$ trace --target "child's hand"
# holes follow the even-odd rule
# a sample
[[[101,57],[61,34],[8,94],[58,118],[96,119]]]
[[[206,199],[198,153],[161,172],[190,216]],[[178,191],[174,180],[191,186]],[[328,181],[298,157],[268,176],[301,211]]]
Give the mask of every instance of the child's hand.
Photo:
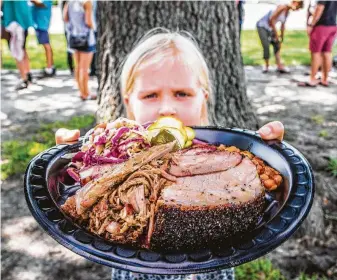
[[[61,128],[57,130],[55,134],[55,140],[56,144],[71,144],[75,142],[79,139],[80,135],[80,130],[76,129],[75,130],[71,130],[63,128]]]
[[[274,121],[265,125],[258,130],[258,132],[263,140],[273,140],[275,139],[282,140],[284,135],[284,127],[282,123],[278,121]]]

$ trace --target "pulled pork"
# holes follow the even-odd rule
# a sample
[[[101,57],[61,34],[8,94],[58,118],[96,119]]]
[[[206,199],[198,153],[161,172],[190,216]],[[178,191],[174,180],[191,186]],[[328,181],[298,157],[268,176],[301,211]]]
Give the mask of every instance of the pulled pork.
[[[154,160],[143,166],[133,173],[120,185],[116,189],[107,191],[101,199],[90,209],[81,215],[78,215],[75,210],[75,201],[73,197],[68,199],[62,208],[80,224],[86,227],[89,231],[106,239],[120,243],[135,244],[149,244],[154,224],[154,220],[155,204],[162,189],[177,179],[165,171],[171,157],[169,154],[160,159]]]

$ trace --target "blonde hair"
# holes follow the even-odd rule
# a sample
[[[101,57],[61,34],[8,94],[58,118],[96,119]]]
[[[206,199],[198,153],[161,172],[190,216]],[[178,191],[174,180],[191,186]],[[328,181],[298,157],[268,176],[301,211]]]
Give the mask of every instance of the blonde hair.
[[[187,32],[172,32],[163,28],[156,28],[151,30],[140,40],[136,46],[127,57],[123,64],[120,78],[121,88],[121,93],[123,98],[128,98],[133,89],[135,79],[138,71],[141,70],[142,66],[150,64],[156,67],[161,67],[164,60],[168,58],[173,60],[178,59],[184,62],[191,72],[195,73],[201,88],[211,99],[212,93],[212,89],[209,71],[205,60],[192,35]],[[206,100],[202,110],[202,124],[208,124],[207,109]],[[132,117],[132,113],[128,111],[128,115]]]

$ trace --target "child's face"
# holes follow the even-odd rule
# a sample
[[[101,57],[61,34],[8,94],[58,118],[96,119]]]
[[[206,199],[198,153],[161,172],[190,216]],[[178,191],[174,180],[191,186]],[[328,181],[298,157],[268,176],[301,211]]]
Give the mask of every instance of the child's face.
[[[189,126],[196,125],[200,125],[202,120],[202,114],[208,95],[199,85],[198,79],[195,74],[188,69],[183,63],[178,60],[163,59],[161,67],[154,67],[150,64],[147,64],[140,69],[136,75],[132,92],[130,93],[129,98],[125,100],[128,110],[134,117],[137,122],[142,123],[155,120],[161,116],[174,116],[182,120],[185,125]]]

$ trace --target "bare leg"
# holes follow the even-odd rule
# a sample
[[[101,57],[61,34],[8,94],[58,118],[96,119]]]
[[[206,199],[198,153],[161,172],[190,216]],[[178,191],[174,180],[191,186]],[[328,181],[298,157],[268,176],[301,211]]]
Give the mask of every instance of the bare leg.
[[[284,67],[284,66],[281,62],[281,60],[280,51],[279,51],[275,53],[275,58],[278,70],[279,69],[283,69]]]
[[[24,53],[24,57],[23,62],[24,60],[24,66],[26,74],[30,72],[30,64],[28,54],[25,48]]]
[[[322,65],[322,74],[321,83],[325,85],[328,85],[328,75],[331,69],[332,63],[332,56],[331,52],[324,52],[322,55],[323,60]]]
[[[317,73],[322,62],[322,54],[320,53],[311,53],[311,67],[310,80],[310,84],[318,84],[319,81],[316,78]]]
[[[265,70],[268,70],[269,68],[269,59],[265,59]]]
[[[53,54],[52,49],[50,44],[46,44],[42,45],[44,46],[46,56],[47,68],[52,68],[54,64],[53,58]]]
[[[93,53],[92,52],[88,53],[82,52],[80,54],[80,61],[79,74],[79,78],[81,85],[82,90],[81,91],[81,95],[83,98],[87,98],[89,95],[89,86],[88,88],[89,75],[88,71],[93,57]]]
[[[25,70],[25,65],[24,60],[19,61],[17,60],[16,59],[16,64],[18,69],[20,73],[20,76],[22,80],[27,80],[27,74]]]
[[[80,84],[80,82],[79,75],[80,77],[79,73],[80,69],[79,70],[80,62],[80,52],[76,51],[74,52],[75,68],[75,79],[78,85],[78,88],[82,96],[81,82]]]

